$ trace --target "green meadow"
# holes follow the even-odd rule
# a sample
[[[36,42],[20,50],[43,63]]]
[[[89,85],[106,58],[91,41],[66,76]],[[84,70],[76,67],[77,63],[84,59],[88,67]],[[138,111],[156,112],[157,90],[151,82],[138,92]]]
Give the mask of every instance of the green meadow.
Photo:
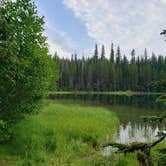
[[[67,104],[50,101],[45,100],[43,107],[38,115],[28,116],[23,120],[19,123],[18,123],[14,129],[14,137],[11,143],[3,146],[2,144],[0,147],[0,165],[6,166],[11,165],[17,166],[22,165],[27,166],[32,165],[36,166],[65,165],[93,165],[100,164],[106,161],[99,151],[99,147],[104,143],[110,140],[113,136],[113,134],[117,128],[118,120],[114,113],[108,111],[104,108],[88,106],[82,106],[75,104]]]

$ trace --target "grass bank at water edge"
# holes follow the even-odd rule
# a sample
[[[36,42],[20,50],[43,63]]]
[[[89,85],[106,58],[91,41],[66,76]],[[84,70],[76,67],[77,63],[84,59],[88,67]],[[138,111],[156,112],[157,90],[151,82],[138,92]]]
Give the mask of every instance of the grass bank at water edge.
[[[164,92],[138,92],[140,91],[136,92],[132,91],[128,90],[129,91],[52,91],[48,94],[51,95],[111,95],[126,96],[141,95],[161,95],[166,93]]]
[[[105,165],[107,162],[106,158],[101,155],[99,150],[99,146],[103,143],[111,140],[116,129],[118,125],[118,120],[114,113],[108,111],[104,108],[100,108],[89,106],[82,106],[75,104],[69,104],[61,103],[54,101],[50,101],[46,100],[48,101],[44,101],[45,105],[41,110],[38,115],[29,116],[15,127],[14,131],[15,134],[12,142],[5,145],[0,145],[0,165],[3,166],[62,166],[70,165],[77,166],[88,166]]]

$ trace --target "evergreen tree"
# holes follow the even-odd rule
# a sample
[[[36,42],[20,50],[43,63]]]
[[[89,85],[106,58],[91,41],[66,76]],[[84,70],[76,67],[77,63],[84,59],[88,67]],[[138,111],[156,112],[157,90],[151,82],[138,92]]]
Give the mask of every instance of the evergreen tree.
[[[121,59],[121,55],[120,48],[119,45],[117,49],[116,60],[116,64],[119,65],[120,65]]]
[[[111,46],[110,59],[111,62],[114,63],[114,46],[112,42]]]
[[[153,53],[151,57],[147,58],[148,57],[146,48],[143,57],[138,56],[137,59],[134,48],[131,52],[131,58],[130,62],[125,54],[122,59],[121,56],[120,47],[117,48],[116,61],[114,61],[114,49],[112,43],[111,48],[110,58],[108,60],[105,56],[105,51],[104,46],[102,46],[101,57],[102,58],[98,58],[98,48],[96,44],[94,54],[93,58],[86,58],[78,59],[76,55],[72,55],[71,60],[65,59],[59,59],[58,62],[60,65],[60,70],[59,89],[64,90],[81,90],[108,91],[123,90],[144,91],[152,90],[153,91],[163,91],[164,88],[158,89],[153,89],[151,85],[157,81],[161,81],[166,80],[166,61],[164,57],[160,55],[158,57]]]
[[[96,64],[98,60],[98,45],[96,43],[94,53],[94,60]]]
[[[147,62],[148,58],[147,49],[145,48],[144,52],[144,56],[145,64]]]
[[[101,60],[104,60],[105,58],[105,50],[104,45],[102,45],[101,56]]]
[[[131,64],[134,64],[135,62],[135,54],[136,56],[134,48],[131,52]]]

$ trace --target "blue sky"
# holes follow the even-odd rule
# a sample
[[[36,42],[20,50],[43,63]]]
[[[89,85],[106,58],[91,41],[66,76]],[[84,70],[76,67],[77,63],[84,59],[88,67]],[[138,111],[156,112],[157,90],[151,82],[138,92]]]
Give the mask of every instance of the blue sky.
[[[145,46],[149,53],[154,52],[157,54],[162,54],[166,55],[166,44],[164,41],[163,37],[159,35],[162,29],[166,28],[166,0],[124,0],[126,1],[118,0],[35,0],[37,6],[40,14],[45,16],[45,35],[48,37],[47,42],[48,42],[50,51],[53,54],[56,50],[60,56],[69,57],[73,53],[78,53],[80,57],[84,54],[86,56],[91,56],[93,53],[94,44],[98,42],[99,46],[104,43],[107,53],[107,57],[109,54],[110,46],[112,42],[116,45],[114,46],[120,45],[123,54],[127,54],[128,58],[132,48],[133,49],[136,49],[137,56],[143,53]]]

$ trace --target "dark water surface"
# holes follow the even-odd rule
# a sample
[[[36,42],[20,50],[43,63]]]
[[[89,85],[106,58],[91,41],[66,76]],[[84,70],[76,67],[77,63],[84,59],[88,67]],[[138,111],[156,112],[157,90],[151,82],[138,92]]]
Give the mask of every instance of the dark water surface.
[[[75,103],[79,103],[81,101],[82,103],[86,103],[94,105],[101,105],[106,107],[111,111],[115,112],[119,119],[120,124],[118,128],[117,133],[114,134],[114,141],[122,143],[129,143],[135,141],[141,142],[150,141],[156,139],[155,135],[156,136],[159,130],[163,130],[166,125],[165,123],[159,125],[156,123],[151,124],[147,123],[144,123],[142,119],[140,118],[143,116],[150,116],[162,114],[166,109],[162,106],[155,103],[156,98],[160,95],[140,95],[142,94],[129,96],[123,95],[113,95],[107,94],[109,95],[103,94],[98,95],[96,94],[54,94],[50,96],[51,99],[70,100]]]

